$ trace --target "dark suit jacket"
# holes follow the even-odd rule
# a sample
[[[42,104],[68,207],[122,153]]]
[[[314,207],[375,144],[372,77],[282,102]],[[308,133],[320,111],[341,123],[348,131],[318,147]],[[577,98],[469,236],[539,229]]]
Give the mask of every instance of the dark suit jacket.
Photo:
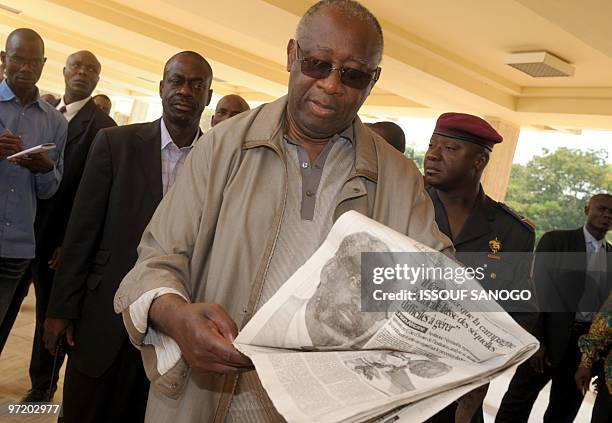
[[[113,308],[114,295],[122,279],[135,263],[137,258],[137,248],[142,234],[162,197],[160,119],[151,123],[137,124],[101,130],[94,141],[77,194],[73,210],[64,241],[62,259],[54,280],[53,291],[47,313],[48,317],[75,319],[76,345],[70,352],[72,360],[80,371],[92,377],[99,377],[112,363],[127,335],[120,315],[115,314]]]
[[[560,230],[548,232],[543,235],[537,246],[534,264],[534,278],[540,303],[541,313],[536,335],[545,346],[547,350],[547,356],[553,366],[558,365],[561,361],[566,351],[579,302],[585,289],[593,289],[592,281],[587,274],[587,263],[586,248],[583,227],[572,230]],[[607,242],[607,271],[608,287],[612,282],[612,246]]]
[[[95,137],[100,129],[108,127],[116,126],[115,121],[99,109],[91,98],[73,118],[68,125],[67,140],[64,153],[64,171],[61,183],[55,195],[47,200],[38,199],[35,227],[37,250],[36,255],[39,260],[46,263],[55,249],[62,244],[72,207],[83,172],[88,152]]]

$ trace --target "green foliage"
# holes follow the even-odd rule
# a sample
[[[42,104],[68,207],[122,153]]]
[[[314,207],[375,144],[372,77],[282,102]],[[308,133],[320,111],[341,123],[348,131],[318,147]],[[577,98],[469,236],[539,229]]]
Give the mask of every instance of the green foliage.
[[[414,161],[417,167],[421,173],[424,173],[424,162],[425,152],[416,150],[413,146],[407,146],[404,155]]]
[[[603,150],[584,150],[560,148],[554,152],[545,150],[543,155],[532,158],[526,165],[514,164],[512,170],[506,197],[506,202],[513,208],[533,221],[536,226],[538,239],[543,233],[556,229],[569,229],[578,227],[584,224],[584,207],[587,201],[593,194],[601,192],[612,192],[612,165],[607,163],[607,152]]]

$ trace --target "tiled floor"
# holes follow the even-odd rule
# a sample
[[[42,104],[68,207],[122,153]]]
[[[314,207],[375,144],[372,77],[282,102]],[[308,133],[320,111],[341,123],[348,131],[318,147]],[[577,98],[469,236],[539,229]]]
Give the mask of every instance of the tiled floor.
[[[8,414],[8,405],[16,403],[30,387],[30,381],[28,373],[28,369],[35,322],[35,305],[34,290],[30,287],[30,294],[25,300],[0,359],[0,422],[33,422],[40,423],[55,422],[58,418],[44,415],[21,415],[17,416]],[[52,402],[61,404],[63,379],[63,368],[60,373],[60,378],[58,390]]]
[[[0,422],[34,422],[39,423],[54,422],[56,418],[41,416],[7,416],[7,405],[16,402],[30,387],[28,372],[29,359],[34,329],[34,301],[33,288],[24,302],[10,337],[0,360]],[[502,397],[511,378],[511,374],[506,373],[493,381],[485,401],[486,423],[492,423]],[[540,393],[529,421],[531,423],[541,422],[545,410],[549,392],[547,387]],[[575,422],[580,423],[589,423],[594,398],[594,394],[588,393]],[[59,387],[53,402],[60,403],[62,395],[63,370],[62,368]]]

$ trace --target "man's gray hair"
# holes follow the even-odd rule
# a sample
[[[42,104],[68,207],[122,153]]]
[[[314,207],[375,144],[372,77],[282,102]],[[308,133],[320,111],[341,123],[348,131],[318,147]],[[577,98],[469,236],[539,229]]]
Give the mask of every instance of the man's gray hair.
[[[309,8],[299,21],[296,31],[295,37],[298,41],[305,36],[307,32],[307,28],[313,17],[325,9],[333,9],[342,12],[343,15],[349,18],[353,18],[371,25],[376,30],[379,54],[379,61],[382,56],[384,45],[382,29],[376,17],[365,7],[358,2],[353,0],[321,0]]]

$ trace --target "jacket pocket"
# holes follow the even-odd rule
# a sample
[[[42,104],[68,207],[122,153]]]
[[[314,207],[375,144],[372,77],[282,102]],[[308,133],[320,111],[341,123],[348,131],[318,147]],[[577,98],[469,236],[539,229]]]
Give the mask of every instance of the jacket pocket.
[[[96,265],[103,266],[107,263],[110,257],[110,251],[108,250],[98,250],[95,255],[93,261],[94,266]]]
[[[86,280],[86,284],[87,286],[90,290],[94,290],[99,284],[101,280],[103,275],[100,273],[92,273],[94,272],[90,273]]]

